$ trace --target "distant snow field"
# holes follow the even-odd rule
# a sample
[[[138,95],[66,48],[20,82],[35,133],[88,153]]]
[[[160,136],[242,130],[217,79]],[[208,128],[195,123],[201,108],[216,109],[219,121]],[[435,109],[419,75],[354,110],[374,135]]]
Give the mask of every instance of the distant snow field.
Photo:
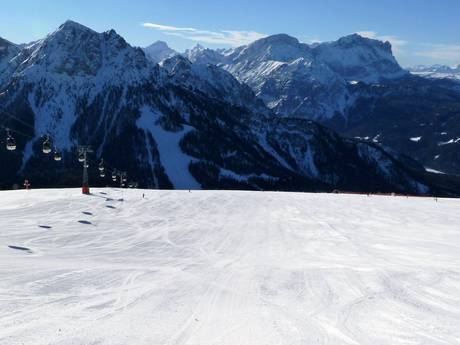
[[[350,195],[252,192],[194,191],[159,191],[94,189],[92,196],[83,196],[78,189],[0,192],[0,344],[55,345],[187,344],[191,345],[350,344],[460,344],[460,200]]]

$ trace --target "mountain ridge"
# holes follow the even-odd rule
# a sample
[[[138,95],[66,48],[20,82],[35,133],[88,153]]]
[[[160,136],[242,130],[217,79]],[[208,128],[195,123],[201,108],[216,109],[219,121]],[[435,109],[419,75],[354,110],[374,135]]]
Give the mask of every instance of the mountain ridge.
[[[247,88],[219,66],[194,64],[182,57],[172,57],[157,65],[148,59],[142,49],[131,46],[113,30],[99,33],[68,21],[56,31],[45,38],[23,48],[14,59],[7,82],[0,85],[0,108],[13,116],[0,116],[0,124],[29,137],[17,136],[17,150],[12,153],[0,151],[0,160],[6,167],[2,173],[2,188],[10,186],[20,178],[29,178],[40,186],[79,184],[80,169],[74,153],[78,144],[92,145],[97,160],[103,158],[109,164],[126,171],[143,186],[158,188],[201,188],[316,191],[337,189],[357,191],[374,191],[419,194],[438,193],[452,195],[455,189],[434,183],[422,168],[409,165],[375,145],[341,137],[332,131],[309,120],[296,118],[279,118]],[[63,162],[58,165],[40,153],[40,143],[49,134],[55,147],[63,152]]]
[[[332,118],[337,112],[345,116],[345,109],[353,97],[349,91],[348,83],[355,82],[376,83],[384,79],[393,79],[409,74],[401,68],[391,53],[391,47],[389,43],[362,37],[356,34],[343,37],[336,41],[311,45],[299,42],[297,39],[286,34],[279,34],[266,37],[247,45],[228,50],[222,53],[208,49],[189,50],[185,54],[192,62],[202,64],[216,64],[231,72],[238,80],[249,85],[266,104],[278,114],[301,117],[319,120]]]
[[[420,65],[412,67],[407,68],[408,71],[415,75],[429,78],[438,79],[449,79],[460,82],[460,64],[452,66],[442,65],[436,64],[434,65]]]
[[[194,56],[187,56],[196,63],[214,63],[230,72],[240,81],[249,85],[260,99],[279,116],[297,117],[315,120],[348,137],[371,138],[381,144],[398,152],[404,152],[422,162],[425,166],[453,174],[460,175],[460,157],[457,153],[460,135],[460,84],[445,74],[418,75],[402,69],[393,55],[390,43],[363,37],[357,34],[349,35],[334,41],[309,45],[283,34],[261,39],[246,46],[237,47],[225,52],[207,52],[207,56],[214,54],[213,60],[202,57],[201,50],[196,50]],[[423,131],[423,139],[417,142],[411,139],[419,136]]]

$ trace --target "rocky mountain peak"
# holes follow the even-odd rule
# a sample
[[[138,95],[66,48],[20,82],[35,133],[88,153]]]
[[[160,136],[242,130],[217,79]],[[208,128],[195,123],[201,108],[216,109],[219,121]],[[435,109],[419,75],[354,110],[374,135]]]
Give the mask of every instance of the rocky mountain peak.
[[[253,44],[260,45],[274,45],[278,44],[289,45],[295,45],[299,44],[299,43],[298,39],[287,34],[281,33],[282,34],[277,34],[265,37],[258,40],[253,43]]]
[[[328,64],[332,69],[347,80],[355,80],[367,82],[376,82],[382,79],[390,79],[403,76],[406,72],[400,67],[393,54],[390,43],[374,39],[363,37],[358,34],[351,34],[336,41],[323,43],[315,47],[314,50],[315,56]]]
[[[152,44],[144,48],[143,49],[148,58],[154,62],[157,63],[161,62],[161,61],[173,56],[177,54],[177,52],[169,47],[166,42],[162,41],[157,41]]]
[[[19,47],[11,42],[7,40],[0,37],[0,59],[5,56],[10,55],[13,53],[17,52],[19,49]]]
[[[206,48],[199,44],[198,44],[191,49],[186,50],[184,54],[190,61],[194,63],[205,64],[218,64],[222,62],[223,56],[221,53],[212,49]]]
[[[390,42],[366,37],[360,35],[360,34],[355,33],[343,37],[337,40],[337,45],[343,48],[347,49],[351,49],[361,47],[364,49],[370,49],[379,50],[382,55],[387,55],[393,57],[392,47]]]
[[[192,64],[190,60],[189,60],[185,57],[181,55],[175,55],[171,57],[164,60],[160,62],[160,66],[164,68],[169,74],[173,74],[177,71],[182,70],[190,70]]]
[[[190,50],[195,51],[202,51],[206,49],[205,47],[198,43]]]
[[[88,31],[96,33],[95,31],[81,24],[71,20],[68,20],[61,24],[57,30],[58,31]]]
[[[310,57],[310,47],[305,44],[301,44],[297,39],[286,34],[278,34],[259,39],[242,49],[235,49],[235,53],[228,56],[238,61],[242,59],[256,61],[274,61],[289,62],[297,59],[300,57]]]
[[[167,49],[169,48],[168,44],[164,41],[159,40],[155,42],[147,47],[146,48],[146,49],[149,48]]]
[[[121,70],[125,73],[131,67],[136,66],[136,69],[147,67],[147,61],[141,50],[130,46],[124,39],[113,30],[99,33],[78,23],[68,20],[54,32],[43,39],[29,45],[22,50],[19,57],[20,63],[19,73],[32,67],[35,71],[41,68],[45,71],[72,76],[94,76],[105,67],[110,67]]]

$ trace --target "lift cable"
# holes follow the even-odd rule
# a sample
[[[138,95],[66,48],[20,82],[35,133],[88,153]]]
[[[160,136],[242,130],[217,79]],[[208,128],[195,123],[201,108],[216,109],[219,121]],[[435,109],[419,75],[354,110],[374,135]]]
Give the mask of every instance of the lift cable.
[[[8,117],[17,121],[27,127],[35,131],[35,128],[29,124],[22,120],[16,116],[13,115],[5,110],[0,110],[0,112]]]
[[[126,171],[121,171],[108,165],[102,158],[98,164],[88,157],[86,157],[85,164],[92,163],[99,167],[100,178],[104,178],[106,174],[111,175],[113,181],[120,180],[120,186],[124,186],[128,184],[128,176]],[[32,140],[37,138],[36,136],[32,136],[16,129],[12,129],[0,124],[0,128],[3,128],[7,134],[6,142],[7,140],[7,149],[11,151],[16,150],[16,143],[14,138],[10,133],[14,133],[28,139]],[[52,150],[51,139],[49,134],[45,134],[42,144],[42,153],[49,154]],[[35,133],[35,128],[19,118],[4,110],[0,110],[1,114],[5,115],[30,129]],[[54,146],[54,161],[62,161],[62,153]]]

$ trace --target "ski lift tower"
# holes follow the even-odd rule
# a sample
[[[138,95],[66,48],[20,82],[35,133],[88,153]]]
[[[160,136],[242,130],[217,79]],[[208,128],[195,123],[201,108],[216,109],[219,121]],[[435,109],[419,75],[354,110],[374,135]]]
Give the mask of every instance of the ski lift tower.
[[[83,174],[82,189],[82,193],[85,194],[90,194],[89,180],[88,175],[88,168],[89,166],[87,158],[87,154],[93,152],[90,146],[79,146],[78,149],[78,158],[79,162],[83,163]]]
[[[119,173],[121,174],[119,175],[120,179],[120,188],[122,188],[126,186],[127,178],[127,172],[124,171]]]

